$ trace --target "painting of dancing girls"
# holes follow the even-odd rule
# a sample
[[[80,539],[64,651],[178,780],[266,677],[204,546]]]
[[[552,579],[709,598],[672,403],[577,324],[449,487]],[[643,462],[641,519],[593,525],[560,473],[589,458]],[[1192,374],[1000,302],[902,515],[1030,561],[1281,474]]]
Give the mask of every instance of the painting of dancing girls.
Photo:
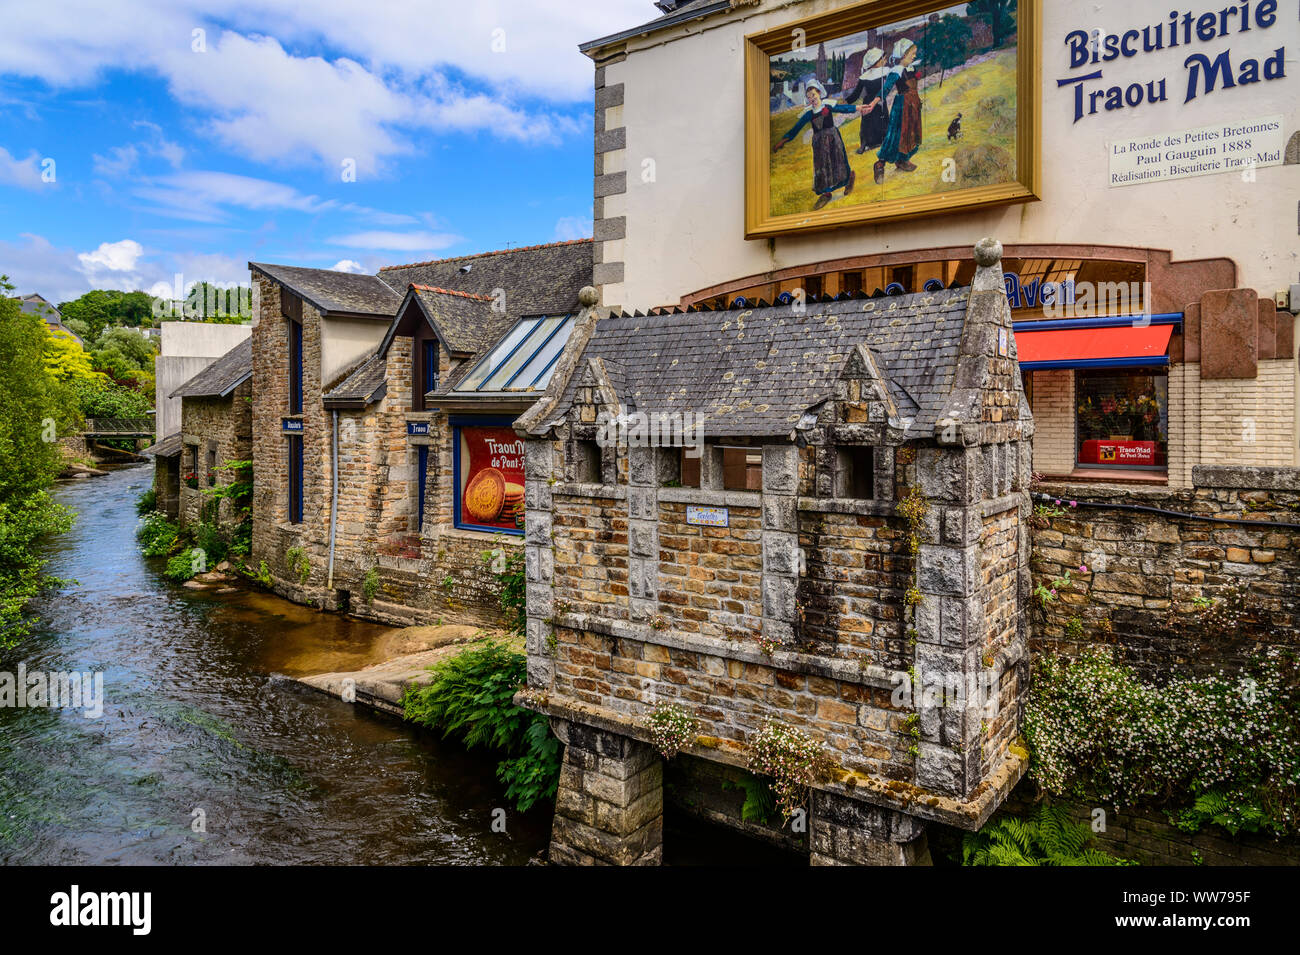
[[[747,201],[747,226],[764,225],[768,233],[782,232],[783,216],[796,231],[825,220],[827,226],[940,211],[946,207],[1034,199],[1028,158],[1034,155],[1026,121],[1034,104],[1024,57],[1036,55],[1025,27],[1034,23],[1035,0],[981,0],[949,5],[919,2],[863,5],[882,9],[893,18],[872,26],[870,11],[845,16],[823,14],[803,29],[774,30],[752,38],[748,116],[751,123],[765,116],[762,170],[751,161],[748,186],[764,185],[763,202]],[[748,149],[759,145],[751,134]]]

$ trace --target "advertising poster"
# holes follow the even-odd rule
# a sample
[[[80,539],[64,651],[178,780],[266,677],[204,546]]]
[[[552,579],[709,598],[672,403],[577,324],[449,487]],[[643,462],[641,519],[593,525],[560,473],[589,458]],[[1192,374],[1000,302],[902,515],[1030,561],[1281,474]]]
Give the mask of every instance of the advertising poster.
[[[524,526],[524,443],[510,427],[475,427],[459,427],[459,468],[458,483],[459,523],[521,534]]]

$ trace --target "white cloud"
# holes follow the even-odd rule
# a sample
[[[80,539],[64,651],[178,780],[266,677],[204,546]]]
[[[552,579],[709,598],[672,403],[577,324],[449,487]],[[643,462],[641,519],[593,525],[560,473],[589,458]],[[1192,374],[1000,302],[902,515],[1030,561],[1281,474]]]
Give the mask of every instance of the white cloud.
[[[445,249],[459,242],[464,241],[463,237],[449,233],[413,232],[409,233],[376,230],[331,237],[325,241],[331,244],[358,249],[405,251],[431,250],[436,251]]]
[[[591,216],[563,216],[556,221],[554,237],[556,241],[565,241],[577,239],[588,238],[592,237],[593,227]]]
[[[369,274],[369,271],[357,261],[350,259],[342,259],[329,268],[333,271],[357,274]]]
[[[652,18],[655,12],[645,0],[608,0],[584,5],[540,4],[530,0],[466,3],[461,0],[369,0],[322,0],[309,6],[268,0],[230,0],[221,7],[222,28],[213,24],[209,0],[121,0],[106,12],[104,0],[50,0],[6,10],[5,30],[0,32],[0,74],[36,77],[56,87],[87,84],[106,69],[123,69],[122,49],[133,50],[133,67],[162,76],[180,104],[201,112],[196,122],[228,146],[254,159],[322,165],[337,170],[345,159],[354,159],[360,177],[382,172],[386,160],[410,151],[429,131],[481,134],[524,143],[555,141],[585,127],[591,93],[591,62],[577,51],[576,44]],[[206,29],[206,53],[191,49],[191,30]],[[154,147],[178,158],[180,146],[164,141]],[[302,55],[303,50],[328,51],[326,56]]]
[[[20,160],[13,156],[4,148],[0,146],[0,185],[13,185],[29,189],[38,189],[47,184],[42,181],[40,165],[41,157],[34,151],[25,160]]]
[[[104,242],[93,252],[79,254],[78,258],[87,273],[102,271],[128,272],[134,269],[137,262],[144,253],[143,247],[137,241],[125,239],[114,243]]]
[[[129,144],[111,148],[106,156],[98,154],[93,154],[93,170],[95,175],[107,178],[121,178],[129,174],[134,169],[139,157],[139,152],[135,146]]]

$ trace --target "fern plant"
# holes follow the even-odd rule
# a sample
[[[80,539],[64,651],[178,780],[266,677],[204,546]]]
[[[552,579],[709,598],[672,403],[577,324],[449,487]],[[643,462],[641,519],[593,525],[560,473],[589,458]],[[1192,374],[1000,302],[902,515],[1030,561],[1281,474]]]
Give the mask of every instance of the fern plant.
[[[1074,822],[1063,808],[1044,803],[1029,818],[1003,814],[980,829],[964,836],[962,851],[963,866],[1116,866],[1137,864],[1113,856],[1090,845],[1092,834],[1087,825]]]

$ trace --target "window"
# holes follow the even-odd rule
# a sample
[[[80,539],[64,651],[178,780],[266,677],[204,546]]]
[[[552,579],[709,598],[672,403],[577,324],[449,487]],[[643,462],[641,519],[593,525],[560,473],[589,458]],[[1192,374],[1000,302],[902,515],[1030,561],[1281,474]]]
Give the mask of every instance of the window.
[[[1163,369],[1107,370],[1076,372],[1077,462],[1080,467],[1164,470],[1167,466],[1168,414],[1168,374]]]
[[[699,488],[701,484],[701,465],[704,453],[708,453],[706,448],[700,448],[697,456],[692,457],[688,452],[692,450],[684,447],[679,449],[679,483],[684,487]]]
[[[292,320],[288,323],[289,341],[289,414],[301,414],[303,406],[303,342],[302,327],[300,323]]]
[[[217,481],[216,468],[217,470],[217,453],[215,444],[209,444],[206,457],[206,483],[208,487],[214,487]]]
[[[834,486],[835,497],[862,500],[874,499],[874,449],[870,447],[845,447],[836,449],[836,466]]]
[[[723,490],[762,490],[762,458],[761,451],[742,447],[722,447]]]
[[[860,271],[844,272],[841,277],[841,286],[843,291],[852,294],[857,294],[863,290],[863,273]]]
[[[457,528],[516,534],[523,534],[525,506],[524,471],[525,442],[512,429],[512,418],[452,417],[455,479],[454,517]]]
[[[823,286],[823,277],[820,275],[806,276],[804,281],[805,294],[805,298],[809,299],[822,294]]]
[[[421,395],[417,406],[421,411],[427,407],[424,396],[438,388],[438,373],[439,351],[437,339],[425,339],[422,344],[421,369]]]
[[[190,444],[186,446],[186,472],[184,476],[184,482],[186,486],[193,489],[197,489],[199,485],[198,481],[199,465],[199,450],[197,444]]]
[[[288,435],[287,440],[288,468],[288,521],[295,524],[303,523],[303,445],[301,435]]]
[[[602,476],[602,464],[601,449],[596,441],[573,441],[574,466],[573,468],[574,482],[579,483],[598,484],[603,483]]]

